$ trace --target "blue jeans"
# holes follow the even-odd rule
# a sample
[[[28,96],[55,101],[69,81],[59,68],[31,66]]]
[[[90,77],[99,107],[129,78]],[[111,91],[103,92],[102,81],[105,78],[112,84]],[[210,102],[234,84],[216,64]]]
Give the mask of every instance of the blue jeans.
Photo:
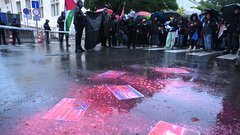
[[[205,49],[209,51],[213,50],[212,49],[212,35],[210,34],[206,35],[204,35],[204,41]]]
[[[184,40],[184,35],[183,34],[179,34],[178,36],[178,40],[177,43],[178,41],[178,46],[181,47],[183,46]]]
[[[151,37],[151,44],[154,45],[159,45],[159,34],[152,34]]]

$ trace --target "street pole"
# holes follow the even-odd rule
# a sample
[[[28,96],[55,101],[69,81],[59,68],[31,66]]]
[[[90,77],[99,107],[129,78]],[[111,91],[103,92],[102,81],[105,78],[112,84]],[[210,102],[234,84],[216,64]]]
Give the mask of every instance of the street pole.
[[[12,15],[13,13],[12,1],[10,0],[11,7]]]
[[[28,26],[28,15],[27,17],[27,28]]]

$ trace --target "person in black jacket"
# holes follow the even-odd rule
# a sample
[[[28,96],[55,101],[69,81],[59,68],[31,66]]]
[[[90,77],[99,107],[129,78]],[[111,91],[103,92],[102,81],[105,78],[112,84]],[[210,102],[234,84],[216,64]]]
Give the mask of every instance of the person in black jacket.
[[[111,15],[110,26],[110,34],[108,38],[109,43],[109,47],[116,46],[117,42],[116,36],[117,28],[117,22],[115,16],[115,14],[113,14]]]
[[[159,21],[157,17],[155,17],[153,21],[152,19],[151,26],[150,30],[151,29],[150,31],[151,37],[151,45],[159,45],[159,35],[160,31],[159,27],[160,27]]]
[[[3,28],[0,28],[0,44],[1,46],[3,42],[4,45],[8,44],[6,42],[5,36],[5,32]],[[0,18],[0,25],[5,25],[5,23],[1,20],[1,16]]]
[[[21,44],[19,36],[19,31],[15,29],[13,31],[12,29],[13,39],[13,44],[14,46],[16,42],[16,38],[17,40],[20,46],[20,44]],[[16,18],[13,18],[12,23],[11,21],[11,26],[18,27],[20,27],[20,24],[18,23]]]
[[[131,47],[131,45],[134,50],[136,48],[135,44],[136,46],[136,40],[135,42],[136,38],[136,30],[137,32],[135,24],[134,19],[133,17],[130,17],[127,23],[127,30],[128,40],[128,44],[127,45],[130,50]]]
[[[74,18],[75,32],[76,30],[75,43],[76,45],[75,52],[78,53],[86,51],[82,49],[81,45],[83,30],[85,26],[85,17],[81,9],[82,9],[83,5],[83,4],[82,0],[79,0],[77,3],[77,7],[75,11]]]
[[[45,32],[46,44],[50,44],[49,37],[49,31],[51,31],[51,29],[49,25],[49,21],[47,18],[44,24],[44,30],[47,30]]]
[[[239,47],[239,39],[240,23],[240,11],[239,7],[237,8],[235,8],[233,17],[232,19],[227,26],[228,33],[227,36],[227,45],[228,43],[227,52],[225,53],[230,53],[230,50],[232,54],[236,54]]]
[[[62,16],[58,17],[57,24],[58,22],[59,31],[64,31],[65,17],[65,12],[63,11],[62,10],[61,15]],[[65,34],[66,42],[66,46],[67,48],[70,47],[69,42],[68,44],[69,35],[66,33],[59,33],[59,39],[61,47],[63,44],[63,39]]]
[[[203,33],[204,39],[205,51],[211,51],[213,46],[212,47],[213,39],[213,34],[216,33],[215,28],[217,25],[213,18],[212,17],[210,13],[209,12],[203,20]]]
[[[179,47],[183,47],[185,42],[183,41],[185,41],[186,31],[186,26],[187,28],[186,23],[183,17],[181,18],[180,19],[178,27],[178,31],[177,46]]]

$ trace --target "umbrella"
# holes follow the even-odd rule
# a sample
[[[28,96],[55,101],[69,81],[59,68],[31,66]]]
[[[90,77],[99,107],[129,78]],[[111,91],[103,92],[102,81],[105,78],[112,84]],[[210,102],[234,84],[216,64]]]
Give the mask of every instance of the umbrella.
[[[201,14],[199,15],[202,16],[206,16],[204,15],[209,14],[218,21],[218,22],[222,20],[222,16],[219,11],[212,9],[208,9],[210,10],[206,10]]]
[[[163,12],[157,12],[151,15],[151,19],[154,19],[155,17],[159,18],[157,19],[161,21],[164,23],[166,22],[167,18],[164,14]]]
[[[151,16],[151,13],[144,11],[139,11],[141,12],[137,12],[136,15],[139,16]]]
[[[96,12],[105,12],[103,11],[107,10],[107,14],[112,14],[113,12],[113,10],[105,8],[101,8],[101,9],[96,10]]]
[[[230,21],[231,21],[233,15],[234,9],[239,8],[240,10],[240,4],[238,3],[234,3],[236,4],[231,4],[223,6],[221,10],[220,10],[222,13],[224,19],[229,22]]]
[[[172,17],[179,18],[180,16],[180,14],[178,12],[174,11],[168,11],[164,12],[164,15],[168,18]]]

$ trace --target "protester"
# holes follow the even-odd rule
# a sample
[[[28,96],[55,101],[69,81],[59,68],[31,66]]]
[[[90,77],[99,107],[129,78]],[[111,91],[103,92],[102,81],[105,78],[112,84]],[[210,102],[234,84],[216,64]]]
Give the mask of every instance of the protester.
[[[227,39],[228,45],[226,54],[227,53],[228,55],[231,51],[232,54],[236,54],[238,50],[239,46],[239,40],[240,24],[240,10],[238,6],[237,8],[235,8],[233,12],[234,12],[233,17],[229,23],[228,21],[227,30],[228,30]]]
[[[131,15],[127,23],[128,27],[127,25],[128,33],[128,38],[129,38],[128,42],[128,46],[129,50],[131,47],[131,45],[134,50],[136,47],[136,40],[135,42],[136,38],[136,31],[137,33],[136,26],[134,20],[134,19]]]
[[[175,44],[176,36],[176,32],[178,28],[177,24],[177,20],[174,16],[169,23],[170,28],[171,27],[168,33],[166,41],[166,48],[170,49],[174,49],[173,48]]]
[[[112,16],[108,15],[108,9],[106,5],[104,12],[103,13],[103,19],[102,24],[103,22],[101,29],[102,29],[101,34],[101,43],[103,47],[107,47],[107,39],[109,38],[110,34],[110,27],[111,17]]]
[[[159,45],[159,34],[161,30],[160,28],[160,26],[161,28],[160,23],[157,17],[155,17],[154,20],[152,20],[151,24],[151,28],[150,32],[151,36],[151,44],[154,45]]]
[[[116,36],[117,26],[117,21],[115,17],[115,14],[113,14],[111,15],[110,26],[110,34],[108,38],[109,43],[109,47],[116,46],[117,42]]]
[[[198,15],[196,14],[192,14],[190,18],[190,21],[188,25],[189,29],[188,36],[189,34],[188,38],[189,42],[189,49],[187,50],[193,50],[191,49],[195,50],[197,45],[198,40],[199,40],[201,28],[201,24],[198,18]]]
[[[227,26],[225,25],[227,25],[225,20],[222,20],[222,21],[218,28],[218,33],[217,31],[218,35],[217,48],[217,50],[225,50],[227,46]]]
[[[149,28],[148,25],[147,21],[144,17],[144,19],[140,19],[138,23],[137,21],[137,31],[136,29],[137,34],[136,41],[137,45],[139,45],[143,47],[145,47],[148,43]]]
[[[47,18],[44,24],[45,36],[46,40],[46,44],[50,44],[49,37],[49,33],[51,32],[48,32],[52,30],[51,29],[49,25],[49,21]]]
[[[77,3],[77,7],[75,11],[74,18],[74,22],[76,34],[75,41],[76,46],[75,51],[77,53],[83,52],[86,51],[82,48],[81,44],[83,31],[85,24],[85,17],[81,9],[82,9],[83,5],[83,4],[82,0],[79,0]]]
[[[0,45],[1,45],[5,44],[4,45],[8,44],[6,43],[5,34],[5,30],[2,28],[0,28]],[[2,20],[0,16],[0,25],[5,25],[5,24]],[[3,43],[3,44],[2,44],[2,43]]]
[[[15,29],[12,30],[13,38],[13,45],[17,44],[16,43],[16,38],[20,46],[21,43],[19,35],[19,31]],[[20,27],[20,24],[18,23],[16,18],[13,18],[11,24],[11,26],[18,27]]]
[[[203,31],[204,39],[205,51],[212,51],[213,35],[215,32],[216,23],[213,18],[211,14],[209,13],[207,13],[205,18],[203,20]]]
[[[183,17],[181,18],[180,19],[178,27],[178,31],[177,46],[179,47],[183,47],[185,42],[183,41],[185,41],[186,31],[186,26],[187,28],[185,21]]]
[[[61,17],[60,15],[57,21],[59,29],[59,31],[64,31],[65,17],[65,13],[63,10],[61,13]],[[67,48],[70,47],[68,40],[69,40],[69,34],[65,33],[59,33],[59,36],[60,46],[64,45],[63,44],[64,34],[65,36],[66,42],[66,46]]]

